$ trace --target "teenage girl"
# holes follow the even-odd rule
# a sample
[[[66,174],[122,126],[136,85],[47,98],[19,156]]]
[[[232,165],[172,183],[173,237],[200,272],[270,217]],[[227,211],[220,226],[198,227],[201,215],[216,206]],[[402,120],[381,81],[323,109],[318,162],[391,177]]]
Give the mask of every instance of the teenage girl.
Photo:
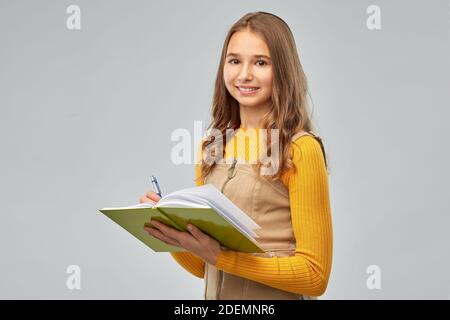
[[[145,229],[150,235],[168,244],[184,248],[186,252],[170,253],[177,262],[192,274],[205,280],[204,299],[313,299],[325,292],[331,271],[333,238],[326,157],[321,139],[312,133],[313,127],[307,103],[307,80],[300,62],[293,36],[289,27],[280,17],[264,12],[253,12],[245,15],[232,26],[225,40],[216,79],[212,109],[212,121],[209,126],[222,134],[220,139],[209,137],[202,141],[199,150],[200,161],[196,165],[196,185],[213,184],[257,223],[261,226],[258,241],[266,252],[262,254],[241,253],[224,248],[215,240],[193,226],[189,232],[181,232],[152,220],[153,227]],[[278,155],[267,174],[261,174],[264,167],[261,159],[261,149],[272,155]],[[139,202],[158,201],[159,197],[153,192],[147,192]],[[212,155],[217,161],[205,161],[205,154]],[[271,132],[279,132],[274,142]],[[260,129],[267,130],[263,138]],[[277,147],[279,152],[273,152]]]

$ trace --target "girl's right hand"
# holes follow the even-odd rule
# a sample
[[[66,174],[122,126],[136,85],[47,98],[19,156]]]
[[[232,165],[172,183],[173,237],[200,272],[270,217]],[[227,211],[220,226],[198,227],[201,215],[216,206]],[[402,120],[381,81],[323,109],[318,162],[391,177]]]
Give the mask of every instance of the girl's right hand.
[[[139,203],[151,202],[154,203],[158,202],[161,198],[153,191],[148,191],[145,195],[139,198]]]

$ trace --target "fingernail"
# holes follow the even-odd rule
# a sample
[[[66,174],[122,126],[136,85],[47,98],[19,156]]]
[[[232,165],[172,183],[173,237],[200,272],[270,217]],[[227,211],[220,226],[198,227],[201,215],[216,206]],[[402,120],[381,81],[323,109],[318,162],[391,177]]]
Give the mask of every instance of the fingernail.
[[[192,231],[193,229],[192,225],[188,225],[187,228],[189,231]]]

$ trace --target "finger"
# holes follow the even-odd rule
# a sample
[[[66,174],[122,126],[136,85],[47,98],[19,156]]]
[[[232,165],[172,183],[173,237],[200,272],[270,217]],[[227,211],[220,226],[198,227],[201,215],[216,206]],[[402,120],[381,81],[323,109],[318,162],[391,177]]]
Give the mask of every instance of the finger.
[[[161,231],[161,232],[167,236],[175,239],[179,242],[187,233],[180,231],[177,230],[171,227],[166,225],[163,223],[153,219],[151,219],[150,223],[152,224],[154,228],[156,228]]]
[[[159,195],[152,191],[148,191],[145,196],[149,199],[153,200],[153,201],[157,202],[162,198]]]
[[[141,196],[143,197],[139,198],[139,203],[145,203],[149,202],[155,204],[156,202],[152,200],[145,196]]]
[[[176,246],[181,247],[181,245],[178,241],[167,236],[162,233],[158,230],[154,228],[151,228],[145,227],[145,229],[149,234],[150,235],[167,244]]]
[[[205,245],[205,246],[209,244],[211,240],[211,237],[208,235],[204,233],[198,228],[195,226],[191,224],[188,224],[187,228],[191,235],[203,245]]]

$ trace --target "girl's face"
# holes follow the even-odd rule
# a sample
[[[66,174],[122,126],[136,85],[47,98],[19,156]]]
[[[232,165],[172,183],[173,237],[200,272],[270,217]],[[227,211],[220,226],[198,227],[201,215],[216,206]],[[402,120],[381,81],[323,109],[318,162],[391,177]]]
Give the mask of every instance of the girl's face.
[[[235,32],[231,37],[228,45],[224,67],[224,79],[226,87],[231,95],[239,102],[240,106],[251,107],[267,107],[271,104],[272,85],[273,79],[271,58],[269,53],[269,49],[264,40],[258,35],[248,30]]]

